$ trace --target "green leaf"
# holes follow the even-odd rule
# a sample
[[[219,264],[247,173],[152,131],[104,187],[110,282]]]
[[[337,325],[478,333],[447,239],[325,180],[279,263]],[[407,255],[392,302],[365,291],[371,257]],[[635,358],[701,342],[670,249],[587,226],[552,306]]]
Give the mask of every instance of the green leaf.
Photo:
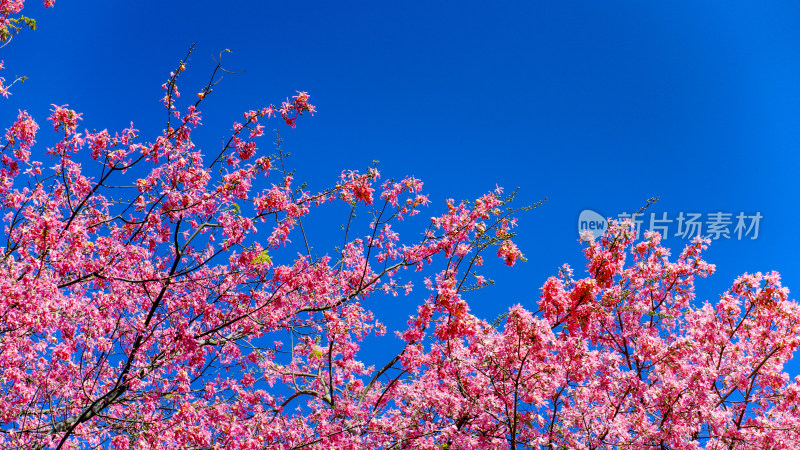
[[[269,255],[268,254],[268,250],[263,250],[260,254],[253,259],[253,263],[254,262],[261,265],[266,265],[271,264],[271,259]]]

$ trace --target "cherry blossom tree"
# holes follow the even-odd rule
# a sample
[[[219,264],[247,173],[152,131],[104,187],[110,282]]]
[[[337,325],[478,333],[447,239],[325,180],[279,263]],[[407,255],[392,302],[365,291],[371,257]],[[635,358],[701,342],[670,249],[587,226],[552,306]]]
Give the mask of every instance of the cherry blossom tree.
[[[711,274],[715,268],[700,257],[708,241],[697,239],[672,262],[657,233],[646,233],[644,241],[636,243],[631,223],[613,225],[600,241],[591,243],[585,250],[589,275],[577,281],[568,265],[544,283],[536,314],[514,305],[503,319],[503,326],[470,319],[459,334],[438,336],[428,349],[419,348],[413,359],[403,367],[419,374],[397,390],[403,394],[397,415],[404,433],[400,439],[417,442],[413,447],[480,448],[708,448],[793,448],[798,441],[800,376],[791,381],[782,369],[800,343],[800,310],[797,303],[789,300],[777,273],[742,275],[716,303],[694,301],[694,279]],[[440,319],[435,329],[452,328],[452,318]],[[430,305],[441,302],[442,292]]]
[[[188,54],[163,84],[164,131],[148,140],[134,128],[80,132],[83,114],[55,104],[47,120],[59,140],[34,158],[39,123],[24,110],[7,129],[1,145],[0,200],[4,229],[0,279],[0,447],[11,449],[294,449],[709,448],[791,448],[800,440],[799,379],[790,380],[783,368],[800,342],[800,311],[776,273],[743,275],[716,302],[701,302],[694,295],[694,281],[715,271],[700,255],[708,241],[696,240],[673,260],[655,232],[636,243],[629,223],[614,224],[601,239],[586,244],[587,276],[577,280],[568,265],[543,284],[536,312],[516,305],[492,323],[470,314],[469,292],[489,285],[483,258],[489,251],[509,266],[525,259],[512,240],[517,209],[499,187],[470,202],[447,201],[444,211],[427,220],[416,216],[430,203],[416,177],[382,180],[377,168],[344,172],[327,188],[313,193],[295,181],[278,138],[273,155],[259,148],[268,119],[275,117],[294,129],[300,116],[316,112],[304,91],[281,103],[245,112],[222,146],[207,154],[191,138],[222,66],[216,64],[210,82],[183,104],[177,83],[187,67]],[[362,345],[388,332],[371,310],[384,296],[402,294],[419,303],[416,313],[393,335],[399,350],[378,362],[364,360]],[[320,209],[345,211],[340,247],[315,255],[303,225]],[[2,20],[21,12],[22,1],[2,1]],[[399,231],[421,221],[422,234]],[[420,290],[410,279],[424,280]]]

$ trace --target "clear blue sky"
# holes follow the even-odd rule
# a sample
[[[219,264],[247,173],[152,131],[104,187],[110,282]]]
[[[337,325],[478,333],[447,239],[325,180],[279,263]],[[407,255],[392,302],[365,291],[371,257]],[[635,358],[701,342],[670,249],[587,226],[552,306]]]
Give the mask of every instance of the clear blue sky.
[[[307,90],[319,112],[314,118],[304,117],[296,130],[281,128],[299,177],[315,189],[331,184],[342,168],[362,169],[376,159],[384,178],[413,174],[423,180],[433,203],[428,215],[440,212],[445,198],[465,199],[479,195],[495,186],[520,187],[519,205],[550,197],[542,207],[520,219],[518,244],[530,262],[508,269],[497,267],[492,274],[499,284],[474,297],[473,312],[490,319],[518,301],[534,310],[541,283],[567,261],[580,273],[584,264],[577,239],[577,216],[589,208],[607,215],[636,210],[652,195],[662,198],[650,211],[676,216],[681,212],[762,214],[758,240],[716,240],[705,255],[719,270],[712,278],[698,281],[699,296],[713,300],[742,272],[779,270],[788,288],[800,289],[798,222],[800,114],[800,4],[794,1],[564,2],[336,2],[78,1],[59,0],[49,12],[31,0],[25,13],[36,18],[40,29],[18,36],[0,55],[7,62],[3,76],[29,75],[30,81],[14,87],[12,98],[0,104],[0,119],[8,124],[19,108],[28,109],[44,127],[50,103],[67,104],[85,115],[81,127],[115,130],[134,122],[145,137],[154,136],[163,125],[160,86],[194,40],[198,43],[180,89],[191,97],[207,79],[214,64],[212,56],[229,47],[223,66],[245,74],[226,76],[205,105],[197,143],[215,148],[242,111],[280,101],[297,90]],[[677,252],[689,241],[670,237],[665,243]],[[395,301],[402,317],[417,299]],[[800,373],[800,363],[789,367],[793,375]]]

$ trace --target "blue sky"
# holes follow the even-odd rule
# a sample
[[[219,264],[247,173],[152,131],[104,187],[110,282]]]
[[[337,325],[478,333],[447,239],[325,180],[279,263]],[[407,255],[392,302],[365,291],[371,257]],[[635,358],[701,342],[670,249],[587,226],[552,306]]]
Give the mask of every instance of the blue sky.
[[[68,105],[85,115],[81,127],[116,130],[134,123],[144,136],[154,136],[163,126],[160,86],[193,42],[198,43],[179,89],[190,97],[208,80],[216,55],[228,47],[223,66],[242,75],[226,75],[203,108],[203,125],[195,141],[214,149],[242,111],[278,102],[298,90],[308,91],[319,114],[301,121],[295,131],[279,126],[299,179],[314,189],[330,185],[342,169],[363,169],[376,159],[384,178],[412,175],[422,179],[433,203],[427,215],[439,214],[445,198],[470,199],[500,185],[510,189],[520,186],[519,205],[550,198],[541,208],[520,217],[517,243],[530,261],[510,269],[494,266],[492,276],[498,284],[475,295],[472,311],[490,319],[517,302],[534,309],[540,285],[566,261],[580,274],[584,265],[577,237],[577,215],[586,208],[609,216],[636,210],[654,195],[662,199],[648,210],[674,218],[681,212],[762,214],[758,239],[717,239],[705,255],[719,270],[713,277],[698,282],[699,296],[713,300],[742,272],[779,270],[787,287],[800,289],[797,195],[800,191],[798,149],[800,142],[800,5],[796,2],[474,2],[343,2],[59,1],[49,12],[30,0],[25,13],[38,19],[39,30],[18,35],[2,52],[5,78],[26,74],[30,81],[15,85],[12,97],[0,104],[0,119],[9,124],[18,109],[28,109],[43,127],[51,103]],[[688,241],[672,236],[664,242],[677,253]],[[404,311],[419,301],[407,298],[390,306]],[[800,374],[800,363],[790,365],[792,375]]]

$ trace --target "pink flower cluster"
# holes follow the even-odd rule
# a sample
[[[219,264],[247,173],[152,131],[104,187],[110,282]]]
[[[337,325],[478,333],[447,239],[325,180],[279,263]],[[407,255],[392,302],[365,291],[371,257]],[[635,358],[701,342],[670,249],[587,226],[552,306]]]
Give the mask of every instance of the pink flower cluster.
[[[298,95],[294,96],[291,102],[287,99],[278,110],[285,122],[293,128],[296,127],[295,122],[299,116],[306,112],[308,112],[313,115],[316,110],[314,106],[308,103],[308,99],[309,97],[307,93],[298,91]]]
[[[430,203],[420,180],[411,177],[381,182],[377,169],[341,172],[328,188],[313,192],[296,183],[282,151],[268,157],[255,145],[264,134],[262,121],[278,115],[294,129],[298,116],[316,111],[303,91],[277,109],[272,105],[246,112],[218,153],[206,156],[192,139],[213,80],[189,106],[180,107],[176,79],[186,68],[184,59],[163,86],[169,114],[161,132],[147,140],[132,126],[119,131],[78,132],[81,113],[56,105],[49,118],[58,141],[44,152],[56,161],[46,172],[31,158],[39,125],[23,110],[8,128],[0,147],[0,212],[4,233],[0,270],[0,447],[11,449],[109,448],[118,450],[185,449],[446,449],[587,448],[680,449],[795,448],[800,440],[800,376],[792,380],[783,370],[800,343],[800,310],[775,272],[744,274],[714,303],[696,299],[694,282],[716,270],[701,257],[709,241],[697,239],[674,258],[655,232],[636,243],[631,223],[612,223],[604,236],[585,247],[587,275],[577,280],[568,265],[544,283],[535,305],[514,305],[492,324],[470,313],[470,291],[491,286],[482,255],[493,252],[509,267],[526,260],[512,239],[516,212],[499,187],[472,201],[447,200],[442,212],[426,220],[418,215]],[[417,310],[390,338],[376,313],[383,294],[400,295]],[[343,210],[341,247],[317,248],[308,217],[323,207],[332,209],[324,223],[339,228],[332,215]],[[384,348],[381,362],[365,361],[363,347]],[[416,295],[415,277],[421,278],[424,295]],[[259,226],[267,236],[255,239]]]
[[[480,265],[481,242],[494,227],[502,237],[510,219],[499,209],[508,201],[493,192],[471,203],[449,204],[447,212],[431,220],[431,229],[415,244],[405,246],[391,224],[417,214],[428,202],[419,180],[410,177],[378,185],[378,170],[344,171],[332,187],[313,194],[294,187],[292,175],[283,172],[271,186],[263,187],[264,179],[273,175],[275,157],[259,156],[255,142],[264,135],[261,120],[276,114],[273,106],[246,112],[218,157],[208,159],[193,145],[192,132],[200,123],[198,104],[178,110],[174,73],[169,79],[171,117],[160,135],[145,142],[133,126],[119,132],[78,132],[81,115],[65,106],[54,106],[49,119],[60,140],[45,152],[54,157],[53,176],[41,178],[40,164],[30,160],[38,126],[31,116],[22,111],[4,136],[1,205],[9,247],[0,267],[0,330],[0,415],[7,433],[0,433],[0,445],[7,448],[67,448],[91,444],[114,448],[261,447],[289,448],[317,441],[327,446],[374,446],[397,438],[380,430],[391,425],[382,416],[390,406],[405,402],[397,389],[412,380],[385,383],[386,370],[399,363],[417,371],[414,348],[421,352],[428,324],[434,324],[437,339],[455,339],[476,334],[478,325],[460,291],[459,264]],[[448,270],[436,273],[431,295],[420,309],[427,312],[403,336],[416,336],[385,370],[377,370],[359,360],[361,341],[385,334],[386,329],[363,303],[376,292],[413,294],[412,281],[398,282],[403,269],[424,270],[440,258],[448,261]],[[301,252],[289,263],[276,261],[269,253],[291,244],[290,238],[312,210],[339,200],[351,208],[380,206],[383,212],[347,235],[345,245],[332,256],[317,257]],[[315,111],[303,92],[278,112],[291,126],[301,113]],[[98,178],[90,178],[74,154],[85,151],[100,168]],[[252,239],[258,223],[273,224],[264,240]],[[135,167],[136,178],[126,180],[125,174]],[[38,169],[21,174],[20,164]]]

